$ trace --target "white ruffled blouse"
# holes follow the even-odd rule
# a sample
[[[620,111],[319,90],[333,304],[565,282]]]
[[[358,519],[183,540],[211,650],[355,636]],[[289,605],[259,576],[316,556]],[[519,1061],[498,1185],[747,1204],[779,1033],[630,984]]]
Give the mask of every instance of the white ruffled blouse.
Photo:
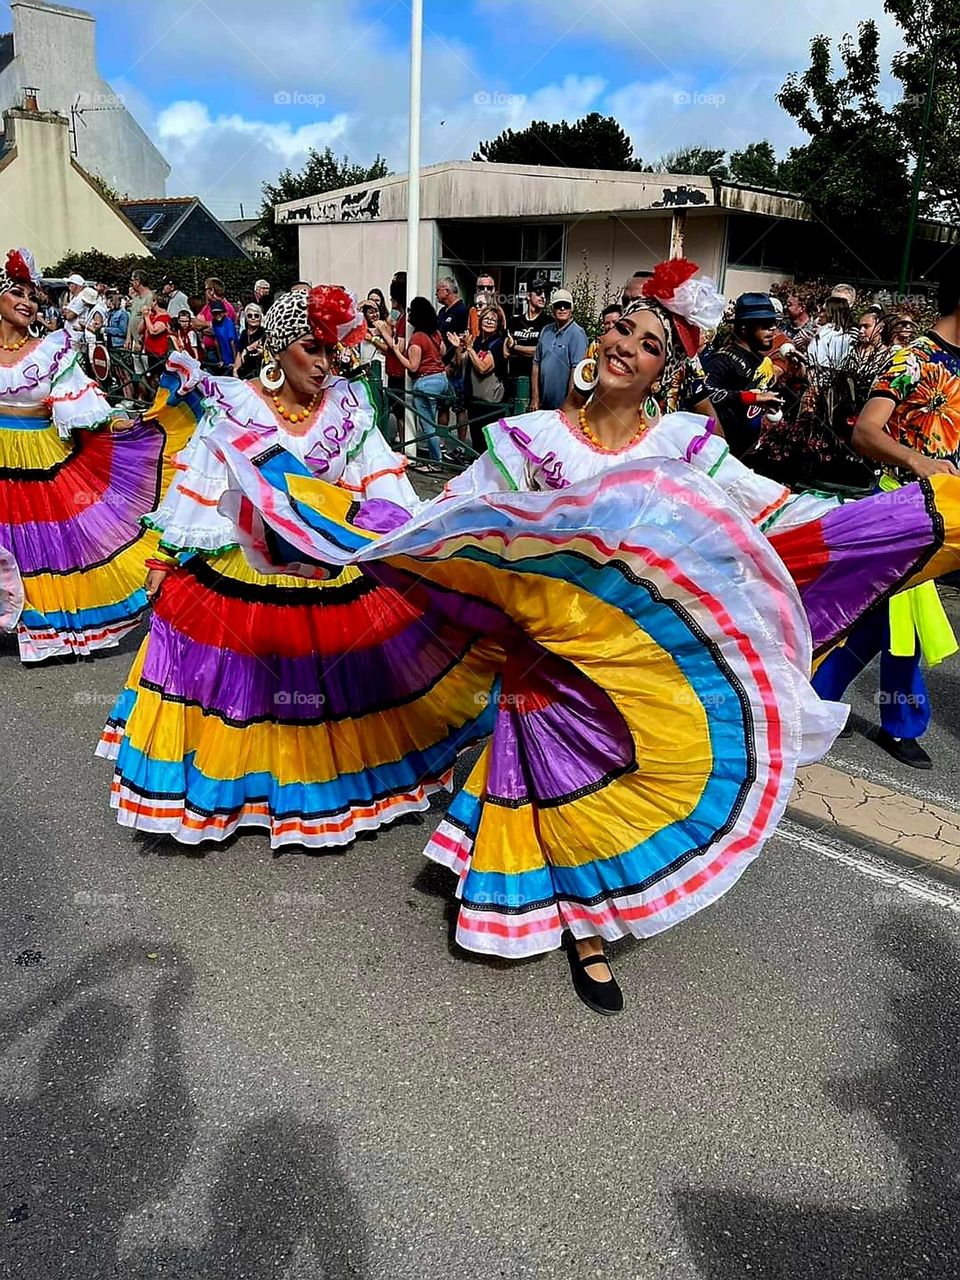
[[[99,426],[110,419],[112,410],[99,386],[84,370],[80,362],[80,352],[73,348],[69,335],[62,328],[47,335],[14,365],[0,368],[0,415],[6,407],[22,409],[46,404],[50,409],[52,420],[62,438],[67,438],[73,429],[87,429]]]
[[[178,474],[159,509],[144,520],[161,533],[161,546],[170,552],[195,551],[211,554],[238,545],[238,536],[233,520],[220,512],[221,499],[230,487],[225,463],[216,454],[218,431],[235,437],[237,427],[252,433],[257,456],[278,446],[299,460],[316,477],[351,491],[360,502],[375,498],[386,499],[411,512],[421,505],[406,474],[407,460],[391,450],[376,425],[374,409],[363,384],[336,378],[326,390],[319,412],[306,432],[298,436],[284,427],[249,382],[229,377],[203,376],[198,385],[205,411],[186,448],[175,458]]]
[[[598,448],[559,410],[543,410],[500,420],[487,428],[488,452],[446,486],[443,494],[450,496],[505,490],[542,490],[562,488],[602,473],[619,463],[654,457],[679,458],[707,474],[722,488],[733,503],[763,532],[800,526],[840,503],[840,499],[795,493],[776,482],[755,473],[734,456],[722,437],[714,433],[711,419],[683,411],[666,415],[636,442],[618,452]]]

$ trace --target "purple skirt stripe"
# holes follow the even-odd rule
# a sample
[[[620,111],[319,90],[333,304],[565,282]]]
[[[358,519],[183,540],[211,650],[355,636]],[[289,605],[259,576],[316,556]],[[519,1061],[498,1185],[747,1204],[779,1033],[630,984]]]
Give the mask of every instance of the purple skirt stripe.
[[[590,790],[611,774],[625,769],[634,762],[633,742],[628,728],[606,693],[573,667],[529,644],[530,656],[528,663],[513,656],[502,683],[487,783],[487,800],[514,803],[532,799],[544,805]],[[537,684],[553,698],[547,705],[533,706],[522,692],[513,693],[512,688],[524,689],[524,671],[535,672]]]
[[[417,697],[459,661],[463,651],[464,637],[440,622],[429,630],[415,623],[380,646],[354,649],[340,654],[266,657],[208,646],[173,628],[165,619],[154,617],[143,669],[143,680],[170,698],[196,704],[226,720],[240,724],[269,719],[286,723],[309,722],[358,716]]]
[[[811,583],[801,588],[801,598],[811,626],[815,649],[819,649],[846,632],[865,611],[900,587],[936,548],[934,520],[927,506],[924,486],[912,485],[844,505],[826,514],[810,528],[818,528],[830,558],[822,573]]]
[[[38,520],[19,523],[0,522],[0,544],[11,550],[23,575],[45,572],[71,573],[108,560],[140,533],[139,517],[155,505],[162,440],[153,425],[141,424],[129,431],[113,435],[108,479],[105,490],[86,462],[86,450],[75,457],[55,480],[36,480],[39,515],[46,497],[43,491],[45,484],[63,485],[68,476],[78,513],[59,520]],[[2,480],[0,480],[0,503],[2,507]],[[82,505],[89,494],[89,505]],[[17,482],[22,491],[25,483]]]

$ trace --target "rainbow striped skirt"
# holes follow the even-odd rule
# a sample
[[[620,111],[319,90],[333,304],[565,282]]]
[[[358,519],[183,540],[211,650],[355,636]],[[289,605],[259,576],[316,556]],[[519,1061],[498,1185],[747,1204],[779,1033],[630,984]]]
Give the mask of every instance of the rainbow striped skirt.
[[[444,617],[416,609],[402,593],[382,586],[358,568],[348,568],[324,581],[256,572],[236,547],[212,556],[193,555],[168,575],[156,602],[150,629],[101,738],[98,754],[115,760],[111,800],[121,824],[191,844],[225,839],[242,826],[266,829],[272,847],[297,846],[313,850],[341,846],[395,818],[428,808],[430,792],[446,784],[458,752],[490,730],[490,713],[480,695],[489,685],[490,658],[480,637],[467,636]],[[433,707],[438,698],[447,711],[439,733]]]
[[[711,903],[737,881],[775,827],[790,794],[797,766],[827,750],[845,716],[817,700],[809,685],[810,636],[796,590],[767,540],[727,504],[711,482],[680,463],[657,460],[622,465],[595,480],[558,491],[445,500],[401,529],[378,539],[355,526],[347,495],[319,481],[292,479],[288,491],[264,502],[258,477],[238,461],[235,476],[250,505],[240,513],[250,555],[260,562],[269,554],[271,532],[302,558],[347,558],[442,631],[444,650],[471,655],[468,681],[455,690],[482,706],[485,718],[469,727],[490,733],[479,760],[427,846],[426,854],[458,874],[458,940],[469,949],[515,958],[555,948],[564,932],[609,938],[654,935]],[[457,729],[465,708],[449,703],[445,684],[419,685],[415,721],[432,742]]]
[[[76,431],[65,441],[49,419],[0,415],[0,544],[22,582],[22,610],[15,622],[21,659],[27,663],[64,655],[85,655],[115,644],[136,625],[147,603],[143,588],[145,559],[156,549],[157,536],[142,529],[139,518],[157,505],[169,474],[165,459],[166,432],[156,424],[140,421],[121,431],[107,427]],[[186,434],[171,443],[172,450],[185,444]]]

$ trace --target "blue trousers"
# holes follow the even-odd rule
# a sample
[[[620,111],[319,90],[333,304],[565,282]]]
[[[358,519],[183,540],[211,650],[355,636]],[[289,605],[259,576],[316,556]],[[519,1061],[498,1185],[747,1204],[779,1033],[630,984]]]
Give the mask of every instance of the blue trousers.
[[[877,697],[882,728],[896,738],[920,738],[928,729],[932,714],[931,702],[920,666],[919,642],[914,657],[895,657],[889,653],[890,638],[888,609],[883,605],[866,613],[855,625],[844,644],[833,650],[820,665],[812,679],[813,687],[822,698],[832,701],[839,701],[851,683],[879,653],[880,657],[880,683]]]
[[[439,408],[451,400],[451,387],[445,372],[423,375],[413,385],[412,399],[414,408],[420,417],[417,434],[421,433],[426,437],[425,442],[429,455],[433,461],[439,462],[442,457],[440,439],[436,433]]]

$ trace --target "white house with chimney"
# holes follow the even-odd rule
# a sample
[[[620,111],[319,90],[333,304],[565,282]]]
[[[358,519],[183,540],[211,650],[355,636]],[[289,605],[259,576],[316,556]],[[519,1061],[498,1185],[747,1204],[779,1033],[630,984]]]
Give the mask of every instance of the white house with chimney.
[[[97,69],[95,41],[96,22],[90,13],[38,0],[10,0],[14,31],[0,34],[0,111],[24,106],[26,89],[33,89],[41,113],[57,112],[70,122],[74,158],[83,169],[97,176],[121,196],[164,196],[169,164]]]

